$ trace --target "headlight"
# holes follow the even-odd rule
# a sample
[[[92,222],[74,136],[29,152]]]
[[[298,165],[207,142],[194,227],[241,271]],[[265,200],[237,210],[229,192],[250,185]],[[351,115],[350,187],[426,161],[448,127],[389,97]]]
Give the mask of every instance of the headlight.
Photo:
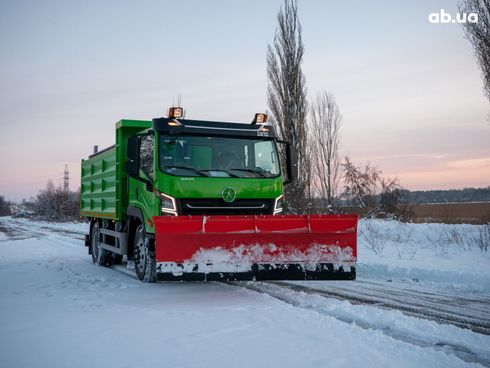
[[[175,199],[172,197],[162,193],[159,193],[161,204],[161,212],[164,213],[168,213],[176,216],[177,215],[177,211]]]
[[[282,195],[275,199],[274,210],[273,214],[275,215],[283,211],[283,195]]]

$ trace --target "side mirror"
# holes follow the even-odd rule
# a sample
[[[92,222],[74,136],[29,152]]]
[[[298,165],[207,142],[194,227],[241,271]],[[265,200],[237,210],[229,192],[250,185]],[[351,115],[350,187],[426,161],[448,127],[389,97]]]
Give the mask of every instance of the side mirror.
[[[153,183],[139,175],[140,167],[139,157],[140,145],[140,136],[134,135],[129,137],[127,147],[127,160],[125,164],[125,171],[128,176],[146,184],[146,189],[151,192],[153,189]]]
[[[140,141],[139,136],[133,135],[128,139],[127,152],[127,160],[125,164],[125,170],[128,175],[129,176],[137,179],[139,176],[139,151]]]
[[[296,180],[298,175],[297,158],[297,154],[295,148],[291,143],[287,143],[286,148],[286,167],[287,171],[288,181],[283,184],[288,184],[295,181]]]

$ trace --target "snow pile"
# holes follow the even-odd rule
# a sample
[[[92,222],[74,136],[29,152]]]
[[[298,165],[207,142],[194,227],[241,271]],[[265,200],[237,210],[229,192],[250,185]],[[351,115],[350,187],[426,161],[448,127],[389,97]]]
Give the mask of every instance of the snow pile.
[[[482,225],[417,224],[403,223],[397,221],[377,220],[360,220],[358,234],[358,277],[365,278],[403,279],[415,282],[426,282],[443,283],[456,288],[461,287],[490,292],[490,253],[481,250],[476,241]]]
[[[296,248],[278,248],[275,244],[268,244],[242,245],[228,249],[220,247],[208,249],[202,248],[195,252],[192,257],[181,265],[171,262],[162,262],[158,263],[158,270],[161,272],[171,272],[174,276],[178,276],[185,272],[198,272],[202,273],[221,272],[251,272],[253,264],[267,264],[272,266],[280,264],[297,263],[302,264],[306,270],[315,270],[318,263],[333,263],[335,271],[341,267],[348,273],[354,264],[353,259],[353,252],[352,248],[348,247],[343,248],[336,245],[331,245],[315,244],[308,248],[306,252],[302,252]]]

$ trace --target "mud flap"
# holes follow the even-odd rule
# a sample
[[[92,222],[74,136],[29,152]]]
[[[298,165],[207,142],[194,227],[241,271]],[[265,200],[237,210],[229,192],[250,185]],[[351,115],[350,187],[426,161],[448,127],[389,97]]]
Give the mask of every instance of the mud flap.
[[[90,244],[91,242],[90,235],[86,234],[85,236],[84,234],[84,243],[85,247],[88,247],[88,254],[91,255],[91,249]]]

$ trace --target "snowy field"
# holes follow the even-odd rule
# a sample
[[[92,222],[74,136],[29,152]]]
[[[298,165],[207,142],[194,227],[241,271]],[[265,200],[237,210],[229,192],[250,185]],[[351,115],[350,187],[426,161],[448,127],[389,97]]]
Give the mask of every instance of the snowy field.
[[[82,240],[87,224],[51,224],[7,217],[0,219],[0,366],[7,367],[345,367],[469,367],[490,366],[490,254],[480,250],[478,242],[481,226],[471,225],[412,224],[373,220],[361,222],[359,231],[358,278],[355,282],[334,282],[218,283],[174,283],[142,284],[124,267],[106,268],[93,265]]]

